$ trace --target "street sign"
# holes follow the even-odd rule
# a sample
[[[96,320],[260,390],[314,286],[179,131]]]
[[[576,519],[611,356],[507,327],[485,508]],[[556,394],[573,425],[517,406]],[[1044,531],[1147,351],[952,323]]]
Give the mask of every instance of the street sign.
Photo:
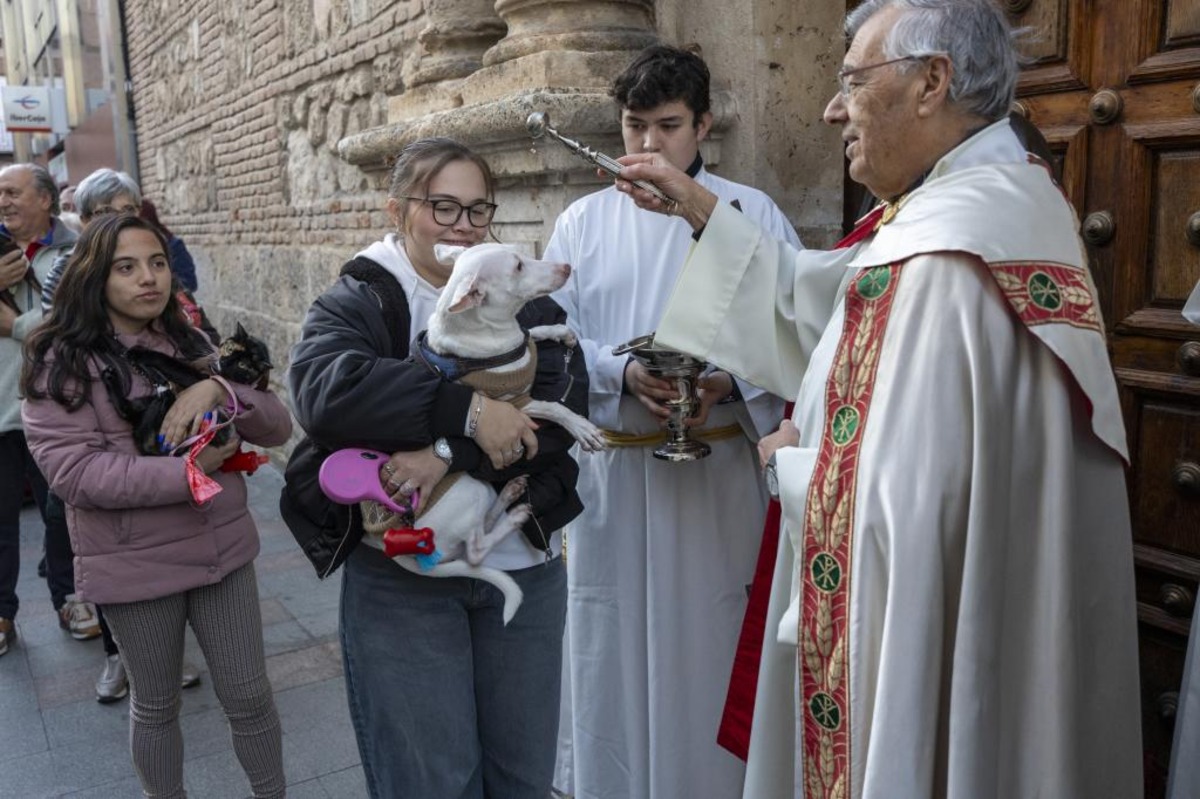
[[[0,96],[2,96],[5,125],[10,132],[49,132],[53,131],[50,91],[46,86],[13,85],[0,88]]]

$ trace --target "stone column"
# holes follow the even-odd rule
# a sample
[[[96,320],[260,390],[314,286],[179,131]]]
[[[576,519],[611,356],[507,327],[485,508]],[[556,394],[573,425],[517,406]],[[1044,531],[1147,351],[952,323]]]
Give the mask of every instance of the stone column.
[[[554,141],[531,142],[524,121],[532,111],[548,111],[553,125],[564,134],[616,157],[623,154],[618,111],[607,91],[613,79],[642,48],[659,40],[654,27],[655,0],[495,0],[489,12],[508,31],[479,56],[480,69],[469,70],[483,36],[460,34],[449,40],[443,32],[463,30],[448,23],[479,12],[479,5],[489,0],[429,0],[430,25],[419,38],[430,51],[410,78],[408,92],[390,101],[388,125],[345,138],[339,144],[340,157],[369,171],[379,170],[405,145],[424,136],[450,136],[472,147],[488,160],[499,181],[496,229],[501,238],[540,253],[557,216],[571,201],[609,182],[598,179],[594,169]],[[705,161],[711,166],[718,162],[721,135],[738,117],[733,97],[720,93],[714,96],[714,132],[704,146]]]
[[[392,99],[389,105],[389,118],[409,118],[431,112],[461,106],[463,101],[458,89],[463,79],[480,69],[484,53],[505,34],[505,23],[496,13],[493,0],[425,0],[426,25],[416,36],[421,51],[415,65],[406,77],[406,92]]]
[[[563,89],[605,91],[613,76],[626,65],[634,53],[658,40],[653,25],[653,0],[495,0],[495,11],[507,26],[507,34],[482,55],[484,68],[464,81],[463,98],[468,105],[531,89]]]

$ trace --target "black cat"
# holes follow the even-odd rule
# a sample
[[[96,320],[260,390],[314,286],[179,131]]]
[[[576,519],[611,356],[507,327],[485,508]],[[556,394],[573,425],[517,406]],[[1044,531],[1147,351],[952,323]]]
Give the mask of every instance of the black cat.
[[[142,455],[164,455],[157,440],[165,415],[174,402],[178,393],[208,376],[185,363],[163,353],[135,346],[117,354],[154,386],[154,393],[137,399],[127,398],[128,386],[123,386],[119,371],[111,365],[102,371],[101,378],[118,414],[132,425],[135,445]],[[266,387],[272,366],[265,343],[249,335],[239,323],[235,334],[226,339],[220,346],[216,372],[230,381],[262,389]],[[213,443],[219,445],[228,440],[229,427],[218,430]]]
[[[270,360],[268,348],[264,342],[248,334],[238,322],[235,334],[225,339],[219,348],[218,372],[229,381],[251,386],[263,391],[267,388],[269,373],[273,365]]]

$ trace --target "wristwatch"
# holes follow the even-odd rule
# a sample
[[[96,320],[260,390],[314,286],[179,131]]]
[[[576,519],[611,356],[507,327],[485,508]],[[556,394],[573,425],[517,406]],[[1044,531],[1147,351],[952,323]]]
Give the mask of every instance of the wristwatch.
[[[448,468],[452,465],[453,459],[453,452],[446,438],[442,437],[436,439],[433,445],[433,453],[441,460],[445,463]]]
[[[768,492],[771,498],[775,499],[779,499],[779,486],[777,474],[777,468],[776,453],[772,453],[765,467],[764,472],[765,481]]]

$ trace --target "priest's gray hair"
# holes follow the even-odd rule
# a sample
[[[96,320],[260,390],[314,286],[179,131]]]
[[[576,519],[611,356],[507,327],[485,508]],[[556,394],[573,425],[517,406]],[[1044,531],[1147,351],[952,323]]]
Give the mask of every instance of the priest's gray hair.
[[[129,174],[108,168],[101,168],[89,174],[77,186],[75,192],[75,204],[81,217],[86,219],[92,217],[96,209],[110,202],[121,194],[126,194],[139,209],[143,200],[139,186]]]
[[[867,0],[846,16],[845,29],[848,39],[852,40],[864,23],[878,12],[891,8],[903,10],[884,40],[883,57],[887,59],[945,53],[954,66],[949,95],[951,103],[968,112],[995,121],[1007,116],[1014,98],[1021,60],[1014,46],[1015,34],[1003,13],[993,0]]]

